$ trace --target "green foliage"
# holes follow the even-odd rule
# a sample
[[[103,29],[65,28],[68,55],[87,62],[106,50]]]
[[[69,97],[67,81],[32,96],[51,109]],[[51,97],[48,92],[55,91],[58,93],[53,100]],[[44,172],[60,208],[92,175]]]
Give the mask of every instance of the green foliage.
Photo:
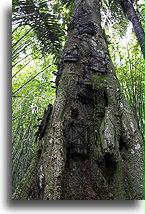
[[[43,116],[44,107],[47,107],[48,103],[54,102],[55,92],[53,88],[51,88],[52,83],[50,81],[54,79],[52,72],[56,71],[56,67],[52,63],[52,56],[48,55],[45,59],[43,58],[36,58],[31,61],[31,56],[30,59],[30,63],[17,74],[19,67],[26,65],[24,61],[23,61],[13,68],[13,73],[18,75],[13,76],[13,86],[12,88],[13,92],[12,99],[13,103],[12,107],[13,125],[13,150],[12,154],[13,168],[13,187],[14,189],[18,181],[19,182],[26,170],[30,162],[34,152],[37,145],[35,134],[37,130],[33,126],[39,123],[37,119]]]
[[[47,53],[43,53],[40,41],[36,38],[35,30],[29,25],[23,25],[15,23],[13,24],[12,43],[12,63],[13,67],[12,78],[12,120],[13,124],[12,128],[13,134],[12,141],[13,145],[12,154],[12,162],[13,168],[12,175],[12,185],[14,190],[18,182],[19,182],[26,171],[31,161],[34,152],[37,145],[35,134],[37,130],[33,127],[38,123],[37,119],[43,116],[44,107],[47,107],[48,103],[52,103],[54,99],[55,95],[55,90],[51,87],[52,83],[51,82],[54,78],[52,72],[58,68],[54,64],[54,55]]]
[[[118,31],[118,33],[120,36],[124,36],[125,33],[129,24],[129,23],[128,19],[124,13],[120,3],[123,0],[103,0],[102,2],[101,11],[103,23],[103,27],[108,28],[106,29],[111,28],[110,27],[116,31]],[[144,24],[144,15],[143,17],[144,11],[144,7],[143,0],[134,0],[134,4],[133,5],[137,15],[139,19],[142,24],[143,26]],[[142,2],[142,3],[139,2],[143,1]],[[125,3],[125,0],[124,1]]]
[[[57,58],[59,55],[59,51],[62,47],[63,40],[66,32],[64,26],[61,22],[60,23],[61,18],[60,14],[62,14],[62,11],[58,11],[60,10],[60,7],[56,14],[56,2],[52,1],[53,0],[48,1],[44,1],[36,0],[38,1],[31,0],[27,1],[21,0],[17,0],[19,1],[13,1],[13,17],[12,15],[14,25],[22,25],[22,26],[26,25],[30,26],[33,30],[38,39],[40,48],[41,48],[42,52],[48,53],[54,53]]]
[[[111,35],[110,33],[111,44],[109,47],[116,70],[118,78],[125,96],[131,107],[138,124],[138,126],[143,136],[143,95],[144,79],[143,81],[144,76],[143,71],[144,71],[143,66],[143,58],[138,44],[135,36],[132,30],[131,26],[129,26],[125,36],[120,40],[120,36],[117,30],[117,32],[113,31]]]
[[[120,36],[123,36],[128,26],[129,22],[124,16],[124,14],[121,7],[120,8],[119,0],[105,0],[101,2],[103,3],[102,4],[101,11],[103,23],[103,27],[108,28],[111,26],[112,30],[114,29],[117,30]]]

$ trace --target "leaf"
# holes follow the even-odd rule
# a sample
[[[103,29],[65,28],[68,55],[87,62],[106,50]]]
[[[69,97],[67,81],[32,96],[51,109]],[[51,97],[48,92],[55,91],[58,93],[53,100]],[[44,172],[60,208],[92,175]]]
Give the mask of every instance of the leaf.
[[[85,84],[90,85],[94,84],[91,82],[85,82]]]
[[[101,77],[101,81],[107,80],[109,77],[103,77],[102,79]]]
[[[100,78],[100,76],[98,75],[92,75],[92,77],[96,78]]]

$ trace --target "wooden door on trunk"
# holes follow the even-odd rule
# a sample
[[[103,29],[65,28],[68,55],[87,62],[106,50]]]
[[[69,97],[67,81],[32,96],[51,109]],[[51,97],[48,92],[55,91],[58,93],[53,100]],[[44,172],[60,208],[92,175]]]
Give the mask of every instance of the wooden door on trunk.
[[[72,120],[68,125],[68,129],[67,136],[68,134],[67,141],[67,146],[69,147],[70,153],[71,154],[77,154],[84,155],[88,155],[89,147],[89,129],[90,125],[87,125],[81,121]]]

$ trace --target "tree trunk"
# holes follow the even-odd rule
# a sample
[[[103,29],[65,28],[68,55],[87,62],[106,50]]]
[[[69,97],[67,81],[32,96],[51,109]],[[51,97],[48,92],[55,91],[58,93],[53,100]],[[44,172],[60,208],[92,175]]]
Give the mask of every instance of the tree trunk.
[[[143,199],[143,141],[137,127],[137,125],[121,91],[119,83],[116,77],[114,68],[110,58],[107,46],[101,26],[99,0],[76,0],[74,13],[68,31],[68,35],[63,57],[56,79],[57,91],[57,95],[50,118],[47,124],[44,137],[40,140],[39,153],[39,157],[34,159],[38,162],[34,166],[36,174],[28,181],[27,177],[30,172],[29,168],[27,174],[14,193],[13,199],[22,200],[22,199],[29,200],[35,199],[48,200],[126,200]],[[30,182],[34,191],[29,191],[29,195],[24,193],[29,189],[24,187]]]
[[[133,4],[133,0],[119,0],[120,2],[120,4],[126,17],[132,22],[133,28],[135,33],[140,46],[141,50],[144,56],[144,33],[143,28],[135,11]]]

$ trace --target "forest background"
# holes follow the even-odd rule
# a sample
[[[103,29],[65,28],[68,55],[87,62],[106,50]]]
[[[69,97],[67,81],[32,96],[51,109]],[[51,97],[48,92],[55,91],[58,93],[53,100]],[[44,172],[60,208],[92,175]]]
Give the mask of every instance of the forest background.
[[[33,37],[35,42],[29,46],[30,59],[33,59],[33,63],[28,64],[26,68],[16,77],[19,79],[13,81],[13,119],[15,121],[18,116],[18,121],[13,123],[13,136],[17,136],[18,138],[13,138],[16,146],[19,139],[21,139],[21,146],[17,147],[17,159],[13,158],[13,164],[23,161],[26,157],[30,160],[35,149],[35,140],[34,136],[36,129],[26,129],[24,133],[23,131],[25,127],[33,127],[37,122],[38,117],[42,116],[44,108],[48,105],[48,101],[53,102],[55,95],[55,89],[51,88],[54,84],[50,82],[54,79],[52,72],[56,70],[56,65],[47,68],[47,66],[53,63],[56,56],[50,53],[44,55],[42,50],[43,48],[36,38],[34,32],[30,31],[30,36],[26,35],[27,39],[25,40],[27,45],[29,43],[29,39]],[[107,38],[111,45],[109,45],[112,58],[116,68],[118,76],[126,97],[128,100],[134,112],[136,112],[136,116],[141,132],[143,129],[143,99],[141,99],[143,96],[143,61],[141,53],[132,29],[128,22],[126,22],[125,26],[121,26],[121,29],[111,24],[112,29],[106,27],[106,31],[109,36]],[[1,50],[1,60],[7,51],[7,44],[4,43],[11,43],[3,38],[6,37],[6,31],[4,31],[4,37],[1,33],[1,40],[3,43],[4,49]],[[5,19],[0,18],[3,22],[0,27],[6,26],[9,22],[8,15],[6,11],[10,10],[10,6],[8,9],[5,5],[2,15],[6,12]],[[25,26],[23,31],[19,31],[19,34],[12,34],[16,39],[20,38],[30,29]],[[20,64],[22,66],[14,65],[13,75],[27,63],[23,59]],[[20,167],[18,179],[21,177],[25,170],[25,166]],[[4,86],[7,74],[6,72],[6,76],[1,76],[1,87]],[[143,9],[143,4],[138,6],[140,13]],[[2,118],[7,113],[1,109]],[[9,106],[10,102],[4,98],[4,102]],[[27,51],[21,51],[23,58]],[[27,137],[27,143],[23,142],[24,137]],[[64,44],[65,38],[64,34],[62,41],[62,45]],[[28,158],[24,155],[27,150],[28,152]],[[8,59],[7,59],[2,61],[9,64]],[[2,97],[5,91],[1,88],[2,95]],[[35,105],[40,103],[38,110]],[[3,138],[2,142],[6,140],[8,136]],[[7,87],[6,93],[8,94],[9,87]],[[38,56],[37,57],[36,53],[40,49]],[[26,83],[27,83],[24,87],[20,87]],[[44,98],[49,96],[49,100]],[[38,72],[42,71],[37,77]],[[9,76],[6,80],[10,80]],[[4,158],[2,154],[0,158]],[[140,16],[140,20],[143,21],[143,20]],[[39,91],[36,89],[40,87]],[[17,56],[15,60],[18,60]],[[18,133],[18,127],[20,128]],[[14,148],[13,152],[16,152]],[[4,164],[4,161],[0,162]],[[3,66],[6,71],[5,66]],[[2,132],[6,134],[3,130]],[[6,1],[10,3],[10,1]],[[128,209],[127,213],[129,213]]]

